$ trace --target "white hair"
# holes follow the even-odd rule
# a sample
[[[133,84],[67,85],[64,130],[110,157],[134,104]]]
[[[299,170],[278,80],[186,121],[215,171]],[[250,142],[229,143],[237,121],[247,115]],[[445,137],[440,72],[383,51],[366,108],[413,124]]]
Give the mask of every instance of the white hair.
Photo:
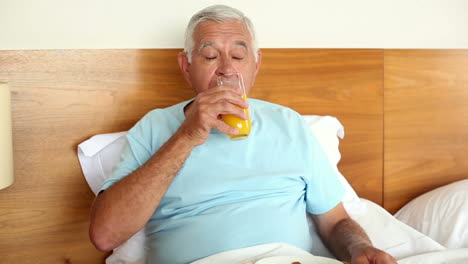
[[[256,62],[258,59],[258,47],[252,22],[240,11],[234,8],[224,5],[214,5],[206,8],[193,15],[188,24],[185,34],[184,52],[187,54],[188,62],[191,63],[192,59],[192,54],[195,44],[193,35],[195,30],[197,26],[203,22],[208,21],[215,21],[221,23],[231,19],[237,20],[243,23],[247,28],[251,36],[254,55]]]

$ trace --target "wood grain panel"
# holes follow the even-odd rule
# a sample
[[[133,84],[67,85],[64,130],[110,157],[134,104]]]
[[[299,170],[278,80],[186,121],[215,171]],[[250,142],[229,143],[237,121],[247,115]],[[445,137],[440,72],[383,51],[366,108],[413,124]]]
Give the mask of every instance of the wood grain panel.
[[[461,179],[468,178],[468,164],[466,160],[468,156],[468,50],[385,50],[385,109],[384,118],[385,122],[384,169],[385,188],[384,204],[386,209],[393,213],[413,198],[435,188]]]
[[[381,204],[382,200],[383,172],[383,123],[382,119],[383,111],[383,50],[373,50],[341,49],[337,50],[323,49],[275,49],[263,51],[263,58],[262,67],[255,86],[251,92],[251,96],[290,107],[302,114],[331,115],[338,118],[345,128],[345,137],[340,144],[342,159],[339,164],[340,170],[350,182],[360,196]]]
[[[8,81],[12,90],[13,123],[14,135],[14,151],[16,182],[13,186],[0,192],[0,263],[104,263],[105,254],[94,249],[88,238],[89,212],[93,196],[81,172],[76,154],[77,144],[95,134],[127,130],[148,111],[154,108],[168,106],[193,96],[192,92],[184,87],[184,81],[178,72],[176,57],[178,50],[55,50],[51,51],[0,51],[0,80]]]
[[[0,192],[0,263],[103,263],[106,255],[94,249],[88,239],[89,211],[93,197],[81,172],[76,154],[77,144],[96,134],[126,130],[151,109],[169,106],[192,97],[194,93],[188,88],[179,72],[176,59],[178,50],[51,50],[47,51],[0,51],[0,80],[9,82],[12,90],[15,170],[16,181],[13,186]],[[251,96],[288,106],[303,114],[335,115],[346,127],[346,136],[340,147],[342,151],[341,170],[361,196],[382,203],[382,50],[270,50],[263,50],[263,66]]]

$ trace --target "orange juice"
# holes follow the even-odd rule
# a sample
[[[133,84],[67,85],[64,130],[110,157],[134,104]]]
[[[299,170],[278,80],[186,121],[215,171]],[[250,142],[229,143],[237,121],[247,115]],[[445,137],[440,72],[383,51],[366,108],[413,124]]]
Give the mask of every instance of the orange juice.
[[[237,135],[228,135],[231,140],[239,140],[247,138],[249,135],[251,128],[250,112],[248,108],[246,109],[241,109],[247,114],[248,118],[246,121],[234,115],[229,114],[223,115],[222,116],[222,120],[227,124],[239,130],[239,134]],[[247,96],[245,94],[241,97],[245,100],[247,100]]]

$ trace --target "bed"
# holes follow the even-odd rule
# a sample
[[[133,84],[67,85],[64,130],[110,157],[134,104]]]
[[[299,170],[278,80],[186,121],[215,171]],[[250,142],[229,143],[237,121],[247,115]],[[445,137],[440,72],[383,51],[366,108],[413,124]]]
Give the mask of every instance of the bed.
[[[421,227],[421,214],[410,215],[417,209],[432,205],[416,203],[411,210],[411,200],[438,188],[468,179],[468,142],[465,137],[468,132],[468,75],[468,50],[301,49],[264,49],[263,67],[250,96],[291,107],[303,115],[334,116],[343,125],[346,135],[339,145],[341,157],[338,167],[359,197],[360,208],[364,207],[400,226],[399,230],[408,238],[428,242],[399,253],[402,260],[424,254],[449,254],[453,256],[463,255],[463,247],[454,246],[454,240],[436,241],[433,228]],[[29,263],[37,260],[42,263],[103,263],[110,255],[96,251],[88,240],[89,211],[94,195],[83,175],[77,155],[77,146],[95,135],[126,131],[150,109],[165,107],[190,98],[194,95],[186,86],[178,71],[176,57],[179,50],[50,50],[46,51],[0,51],[0,80],[8,82],[12,90],[15,173],[16,181],[14,185],[0,192],[1,213],[0,218],[0,259],[6,263]],[[357,210],[354,216],[365,226],[370,217]],[[399,212],[396,216],[414,226],[405,225],[392,215],[405,206],[410,213]],[[466,210],[462,210],[453,221],[466,219]],[[457,201],[462,200],[466,189],[457,190]],[[376,227],[369,223],[368,230]],[[454,193],[445,189],[441,193]],[[450,233],[460,233],[459,228]],[[416,228],[429,233],[420,233]]]

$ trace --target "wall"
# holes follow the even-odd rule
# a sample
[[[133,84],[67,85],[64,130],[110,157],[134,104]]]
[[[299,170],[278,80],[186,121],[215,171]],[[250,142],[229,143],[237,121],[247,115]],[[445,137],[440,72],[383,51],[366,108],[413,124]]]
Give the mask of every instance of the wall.
[[[353,1],[343,0],[299,0],[286,2],[275,0],[267,1],[231,0],[217,1],[211,0],[191,1],[187,0],[165,1],[143,0],[134,1],[116,0],[88,0],[74,1],[52,0],[1,0],[0,5],[0,50],[33,49],[104,49],[137,48],[182,48],[183,31],[191,15],[202,8],[215,3],[225,3],[238,8],[251,17],[257,29],[260,47],[267,48],[425,48],[441,49],[452,48],[468,48],[468,1],[462,0],[409,0],[357,0]]]

